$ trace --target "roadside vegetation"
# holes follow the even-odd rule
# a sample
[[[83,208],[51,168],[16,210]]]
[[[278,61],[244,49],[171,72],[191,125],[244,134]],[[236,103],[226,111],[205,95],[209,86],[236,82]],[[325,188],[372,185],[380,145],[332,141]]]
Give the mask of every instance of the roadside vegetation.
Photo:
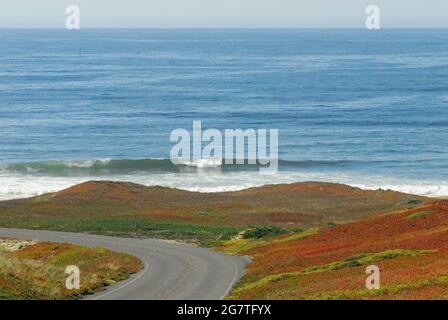
[[[217,245],[216,250],[230,254],[251,256],[253,261],[248,267],[247,273],[232,291],[228,299],[448,299],[448,201],[434,201],[414,209],[400,210],[362,219],[356,222],[325,227],[318,229],[311,229],[271,238],[253,239],[234,239]],[[366,276],[366,267],[373,264],[380,268],[381,276],[381,289],[368,291],[365,287]]]
[[[109,250],[98,248],[88,248],[74,245],[43,242],[38,243],[19,240],[2,240],[7,245],[0,245],[0,300],[39,300],[80,299],[83,295],[93,293],[115,282],[128,278],[130,274],[137,272],[143,267],[139,259],[126,254],[113,252]],[[76,265],[81,269],[80,290],[68,290],[65,286],[66,275],[65,270],[68,265]],[[17,242],[23,245],[17,247]]]
[[[88,233],[112,236],[158,238],[172,240],[181,240],[204,245],[217,241],[228,240],[235,236],[244,229],[240,227],[224,226],[212,226],[186,223],[163,221],[155,219],[133,218],[107,218],[79,219],[73,218],[69,219],[59,218],[27,218],[21,219],[0,217],[0,223],[1,227],[28,229],[71,232]]]

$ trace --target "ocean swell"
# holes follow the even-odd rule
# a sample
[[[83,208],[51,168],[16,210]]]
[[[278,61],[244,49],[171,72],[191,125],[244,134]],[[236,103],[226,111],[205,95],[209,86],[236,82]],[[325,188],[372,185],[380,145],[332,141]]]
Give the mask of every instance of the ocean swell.
[[[158,173],[169,172],[173,173],[180,172],[191,171],[195,169],[214,169],[218,168],[222,171],[228,172],[237,171],[258,171],[261,165],[249,165],[225,164],[225,160],[217,159],[205,159],[190,161],[184,161],[177,165],[173,164],[170,159],[97,159],[91,160],[57,161],[55,160],[7,164],[0,165],[0,172],[4,172],[56,176],[105,176],[138,173]],[[350,163],[349,161],[293,161],[279,160],[279,167],[283,170],[292,170],[308,168],[320,168],[340,166]]]

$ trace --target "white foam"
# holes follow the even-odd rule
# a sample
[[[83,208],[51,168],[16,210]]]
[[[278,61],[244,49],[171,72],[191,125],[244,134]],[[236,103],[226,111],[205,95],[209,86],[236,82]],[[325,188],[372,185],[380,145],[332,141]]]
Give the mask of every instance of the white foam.
[[[374,190],[380,189],[397,191],[425,196],[442,197],[448,196],[448,182],[438,181],[403,180],[392,177],[355,175],[344,174],[280,172],[272,176],[263,176],[256,172],[233,172],[223,173],[220,169],[200,170],[196,172],[150,174],[146,173],[127,175],[118,175],[107,177],[58,177],[12,174],[4,172],[0,174],[0,200],[5,200],[19,198],[24,198],[61,190],[86,181],[95,180],[127,181],[150,186],[163,186],[201,192],[212,192],[235,191],[270,184],[290,183],[308,181],[315,181],[341,183],[365,189]]]
[[[96,163],[107,164],[113,159],[107,158],[103,158],[105,159],[86,160],[74,161],[66,161],[62,162],[64,165],[70,168],[76,167],[81,168],[90,168],[96,164]]]
[[[222,158],[218,158],[214,159],[197,159],[190,161],[183,161],[182,164],[183,165],[195,167],[200,168],[216,168],[222,166],[223,161]]]

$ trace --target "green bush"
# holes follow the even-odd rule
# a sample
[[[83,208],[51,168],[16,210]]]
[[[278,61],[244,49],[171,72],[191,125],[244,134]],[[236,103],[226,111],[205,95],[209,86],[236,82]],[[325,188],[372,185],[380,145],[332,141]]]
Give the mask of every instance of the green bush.
[[[287,233],[287,230],[274,226],[267,226],[265,227],[259,227],[252,229],[246,231],[243,236],[244,239],[259,239],[267,237],[274,237],[283,234]]]

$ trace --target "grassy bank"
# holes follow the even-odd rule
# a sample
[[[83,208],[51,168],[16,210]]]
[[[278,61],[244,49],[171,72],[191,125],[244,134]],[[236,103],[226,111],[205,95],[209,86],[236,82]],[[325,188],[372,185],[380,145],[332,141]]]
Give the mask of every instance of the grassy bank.
[[[360,220],[356,222],[317,229],[310,229],[292,234],[256,239],[235,239],[221,243],[215,249],[229,254],[248,255],[253,257],[253,261],[249,266],[246,274],[230,294],[229,299],[448,299],[448,283],[447,279],[448,261],[448,201],[436,201],[414,209],[391,212]],[[377,290],[366,290],[366,266],[374,264],[380,268],[381,276],[381,288]]]
[[[35,218],[25,218],[21,219],[0,217],[0,223],[1,227],[28,229],[71,232],[88,233],[113,236],[140,237],[155,238],[190,241],[205,245],[215,241],[228,240],[237,235],[243,229],[238,227],[218,226],[211,226],[195,224],[163,221],[153,219],[135,218],[111,218],[91,219]]]
[[[12,252],[0,248],[0,299],[40,300],[79,299],[85,294],[93,293],[114,282],[126,279],[130,274],[139,271],[142,267],[142,263],[136,258],[126,254],[113,252],[109,250],[98,248],[89,248],[73,245],[42,242],[34,244],[20,250]],[[65,286],[66,275],[65,270],[68,265],[75,265],[79,267],[81,273],[79,290],[68,290]]]

